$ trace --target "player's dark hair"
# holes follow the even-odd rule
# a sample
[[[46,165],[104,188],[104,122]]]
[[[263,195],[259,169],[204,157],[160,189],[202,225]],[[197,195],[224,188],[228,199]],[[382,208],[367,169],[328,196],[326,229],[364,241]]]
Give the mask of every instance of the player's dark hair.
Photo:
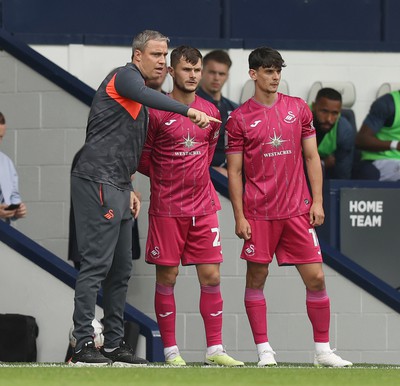
[[[202,59],[202,55],[199,50],[190,46],[182,45],[173,50],[171,53],[170,60],[170,64],[174,69],[179,62],[181,58],[193,65],[197,64],[200,58],[201,61]]]
[[[132,60],[134,55],[135,50],[144,51],[145,48],[147,44],[150,40],[160,41],[164,41],[168,44],[170,40],[169,39],[169,38],[160,33],[160,32],[152,30],[144,30],[138,34],[133,38],[132,47]]]
[[[4,116],[0,111],[0,124],[3,125],[7,122],[6,121]]]
[[[326,99],[338,101],[342,102],[342,95],[336,90],[335,89],[326,87],[327,88],[321,88],[318,92],[315,98],[315,101],[317,101],[322,98],[326,98]]]
[[[251,52],[248,59],[249,65],[249,69],[258,70],[260,67],[265,68],[275,68],[280,69],[283,67],[287,67],[282,57],[278,51],[272,48],[268,47],[259,47]]]
[[[204,56],[203,60],[203,64],[205,67],[207,63],[212,60],[218,63],[224,64],[228,66],[228,68],[230,68],[232,64],[232,62],[227,52],[223,50],[213,50]]]

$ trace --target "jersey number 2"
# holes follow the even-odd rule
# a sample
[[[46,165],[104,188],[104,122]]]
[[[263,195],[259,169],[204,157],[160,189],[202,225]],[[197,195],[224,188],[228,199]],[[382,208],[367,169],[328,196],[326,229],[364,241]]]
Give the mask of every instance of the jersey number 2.
[[[315,248],[316,247],[320,244],[319,243],[318,238],[316,232],[314,228],[311,228],[308,230],[309,232],[312,236]]]
[[[221,242],[220,244],[220,229],[218,228],[211,228],[211,232],[214,233],[215,233],[215,238],[213,242],[213,247],[215,247],[220,246]]]

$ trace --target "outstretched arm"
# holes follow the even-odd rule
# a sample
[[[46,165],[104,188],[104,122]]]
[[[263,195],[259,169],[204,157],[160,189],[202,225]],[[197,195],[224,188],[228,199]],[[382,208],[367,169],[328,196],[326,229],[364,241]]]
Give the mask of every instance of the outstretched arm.
[[[146,86],[142,77],[139,72],[132,69],[127,68],[118,72],[114,77],[114,83],[116,92],[123,97],[130,99],[146,106],[160,110],[175,112],[188,117],[201,128],[207,127],[210,121],[216,122],[220,122],[201,111],[191,108],[165,95]]]
[[[221,122],[220,120],[213,117],[209,116],[203,112],[195,109],[193,108],[189,108],[187,115],[191,120],[191,121],[199,126],[199,127],[204,128],[208,126],[210,122],[222,123]]]

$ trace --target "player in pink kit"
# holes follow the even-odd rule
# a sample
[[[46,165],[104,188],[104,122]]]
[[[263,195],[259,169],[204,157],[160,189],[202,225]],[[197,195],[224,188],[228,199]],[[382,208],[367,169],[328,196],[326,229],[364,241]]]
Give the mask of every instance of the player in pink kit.
[[[228,355],[222,345],[222,320],[223,302],[220,290],[220,275],[219,266],[222,261],[219,224],[216,212],[220,209],[220,204],[209,174],[209,169],[218,139],[220,123],[213,123],[202,130],[188,119],[183,119],[178,114],[150,109],[149,129],[138,171],[150,177],[151,191],[149,213],[149,229],[146,250],[146,262],[156,265],[155,311],[163,343],[166,363],[175,366],[187,365],[179,352],[175,335],[176,308],[174,294],[174,290],[180,262],[184,265],[196,265],[200,286],[200,312],[204,322],[207,343],[206,364],[228,366],[244,366],[243,362],[237,361]],[[199,97],[195,93],[201,79],[202,55],[196,48],[181,46],[172,51],[170,73],[174,85],[170,97],[189,106],[201,108],[210,116],[220,119],[219,111],[213,104]]]
[[[229,191],[236,223],[235,231],[238,237],[245,240],[240,258],[247,260],[245,306],[259,357],[258,366],[276,366],[275,353],[269,343],[267,332],[267,306],[263,291],[268,272],[268,267],[275,253],[279,265],[295,265],[306,287],[306,302],[307,312],[312,325],[316,351],[314,361],[315,366],[341,367],[352,366],[351,362],[342,359],[331,350],[329,342],[330,302],[326,291],[321,252],[314,227],[321,225],[324,220],[322,201],[322,175],[311,111],[302,99],[281,94],[277,92],[281,76],[281,71],[285,64],[279,52],[267,47],[260,47],[249,54],[249,75],[255,82],[255,95],[232,113],[226,125],[228,136],[227,154]],[[311,190],[310,195],[303,167],[304,157]],[[246,180],[243,187],[243,171]]]

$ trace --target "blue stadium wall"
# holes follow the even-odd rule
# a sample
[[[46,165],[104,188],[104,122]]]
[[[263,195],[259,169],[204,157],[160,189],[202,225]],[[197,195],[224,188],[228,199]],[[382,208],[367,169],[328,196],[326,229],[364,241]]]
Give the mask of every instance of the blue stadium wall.
[[[188,43],[206,48],[252,48],[265,43],[279,49],[310,50],[385,51],[400,52],[400,30],[397,25],[400,12],[400,2],[396,0],[252,0],[155,0],[144,2],[129,0],[122,0],[113,2],[104,0],[58,0],[0,0],[0,26],[15,36],[29,44],[78,44],[123,45],[130,44],[133,35],[144,29],[156,29],[171,37],[172,45]]]

